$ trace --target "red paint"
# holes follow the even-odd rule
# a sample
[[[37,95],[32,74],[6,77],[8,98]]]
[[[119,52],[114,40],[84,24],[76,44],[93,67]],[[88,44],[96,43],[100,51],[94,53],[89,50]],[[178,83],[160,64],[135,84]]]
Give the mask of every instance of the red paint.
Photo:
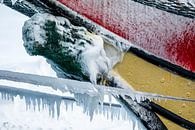
[[[58,0],[62,3],[68,7],[81,14],[109,30],[128,40],[141,47],[149,52],[170,62],[180,66],[188,70],[195,72],[195,20],[173,14],[150,7],[128,0]]]

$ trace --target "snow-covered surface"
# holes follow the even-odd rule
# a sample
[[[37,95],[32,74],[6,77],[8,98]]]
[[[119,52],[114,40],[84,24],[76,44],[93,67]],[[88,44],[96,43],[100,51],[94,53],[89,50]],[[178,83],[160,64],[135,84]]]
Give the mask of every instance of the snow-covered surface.
[[[69,101],[58,99],[62,96],[68,96],[73,97],[70,93],[64,93],[60,92],[65,90],[61,89],[67,87],[67,83],[74,88],[79,87],[79,83],[75,82],[75,86],[68,81],[59,83],[59,82],[53,83],[51,78],[43,80],[44,77],[39,76],[35,77],[35,81],[32,75],[16,75],[19,73],[10,73],[10,75],[15,76],[17,82],[13,82],[5,80],[0,80],[0,90],[3,90],[3,87],[6,87],[6,92],[5,90],[0,92],[1,99],[0,100],[0,129],[56,129],[79,130],[89,130],[93,129],[100,130],[138,129],[144,129],[136,117],[131,113],[127,115],[126,111],[122,108],[108,107],[103,108],[95,102],[101,101],[102,95],[97,98],[92,95],[89,96],[84,93],[76,93],[74,98],[78,101],[77,103]],[[1,47],[0,56],[0,69],[3,69],[13,71],[29,73],[48,76],[56,77],[55,73],[43,58],[39,57],[31,57],[27,55],[22,45],[21,30],[23,23],[27,18],[18,14],[19,13],[12,14],[10,11],[6,12],[7,8],[1,5],[0,6],[0,10],[5,13],[0,14],[1,20],[2,21],[0,27],[2,31],[0,31],[1,36],[0,43]],[[39,94],[31,91],[25,94],[26,90],[21,90],[21,88],[29,90],[37,91],[42,92],[46,92],[50,94],[50,97],[46,94],[40,94],[41,98],[35,94]],[[52,84],[48,85],[51,87],[39,86],[42,85],[47,85],[48,81],[54,84],[52,89]],[[7,90],[10,86],[18,88],[10,88],[16,90],[15,92],[9,91]],[[142,100],[139,94],[143,93],[138,93],[135,97],[138,100]],[[61,91],[56,91],[56,86]],[[74,92],[82,89],[74,89]],[[87,90],[91,93],[89,89],[84,89],[82,90]],[[107,101],[112,103],[117,101]],[[37,82],[41,83],[43,84],[35,84]],[[28,84],[29,82],[36,85]],[[60,81],[60,79],[56,79],[56,81]],[[17,83],[19,82],[27,82],[25,83]],[[90,88],[91,84],[89,84],[88,88]],[[81,85],[85,88],[87,86]],[[171,97],[170,97],[170,99],[176,99]],[[30,81],[29,78],[30,77],[32,78]],[[93,88],[92,91],[96,91]],[[25,81],[26,77],[28,80]],[[1,75],[3,72],[1,70]],[[23,81],[18,81],[22,79]],[[108,100],[110,98],[105,98]],[[14,79],[12,76],[12,80]]]
[[[57,66],[69,77],[73,77],[79,80],[87,80],[83,77],[87,77],[92,83],[96,84],[97,79],[107,75],[112,68],[120,59],[121,55],[115,55],[114,60],[111,54],[110,58],[107,56],[104,44],[105,44],[101,36],[93,34],[87,31],[84,27],[80,27],[72,25],[66,18],[44,13],[44,14],[39,13],[32,16],[30,20],[26,21],[23,27],[23,35],[24,45],[27,51],[31,55],[40,55],[45,57],[52,61],[52,64],[55,64],[54,67]],[[51,37],[58,38],[53,40]],[[56,50],[55,46],[59,47]],[[59,54],[56,57],[55,53]],[[64,61],[63,65],[61,62]],[[108,51],[111,52],[111,49]],[[57,59],[61,59],[60,61]],[[42,51],[47,50],[49,51]],[[79,70],[78,68],[79,65]]]
[[[53,100],[53,98],[46,98],[46,95],[44,100],[36,97],[31,93],[27,95],[23,95],[16,92],[1,91],[0,108],[0,129],[49,129],[82,130],[99,130],[140,129],[145,129],[134,115],[129,113],[131,117],[130,117],[125,114],[120,116],[126,118],[113,118],[113,120],[109,119],[103,115],[107,115],[111,117],[111,113],[115,113],[116,117],[120,115],[118,110],[110,110],[110,106],[104,109],[103,114],[94,114],[91,121],[89,115],[83,113],[83,108],[75,103],[67,102],[61,102],[61,105]],[[0,4],[0,15],[1,19],[0,30],[0,36],[1,34],[0,43],[1,48],[0,55],[0,68],[3,69],[13,71],[29,73],[49,76],[56,77],[55,73],[50,67],[44,59],[40,57],[32,57],[28,56],[25,51],[22,44],[22,40],[21,31],[23,23],[27,18],[23,16],[18,13],[12,11]],[[0,84],[16,87],[17,88],[34,89],[34,91],[39,91],[43,90],[53,94],[62,94],[62,92],[53,90],[51,88],[35,87],[34,85],[12,82],[4,80],[0,80]],[[60,109],[60,115],[56,114],[54,118],[48,113],[59,113],[56,111]],[[85,99],[83,95],[77,95],[77,99]],[[39,112],[39,104],[45,106],[45,109],[41,109]],[[125,113],[123,108],[120,108],[120,113]],[[71,108],[66,110],[66,107]],[[85,97],[89,100],[91,98]],[[82,102],[88,103],[83,100]],[[98,110],[102,110],[101,108]],[[67,95],[71,96],[70,94]]]

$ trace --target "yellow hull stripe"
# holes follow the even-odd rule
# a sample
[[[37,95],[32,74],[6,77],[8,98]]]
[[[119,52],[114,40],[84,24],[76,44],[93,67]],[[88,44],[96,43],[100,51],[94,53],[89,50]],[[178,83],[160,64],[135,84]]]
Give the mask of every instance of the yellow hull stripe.
[[[115,67],[114,71],[116,72],[127,82],[135,89],[139,91],[141,91],[155,93],[172,96],[191,98],[195,99],[195,82],[191,80],[182,77],[178,75],[168,71],[160,67],[154,65],[130,53],[129,53],[124,56],[124,57],[123,61]],[[164,107],[181,116],[193,122],[195,122],[195,103],[176,101],[167,101],[169,100],[165,101],[155,102],[157,103]],[[176,125],[175,125],[169,121],[164,119],[162,119],[167,127],[171,130],[175,130],[175,129],[179,130],[183,128]]]

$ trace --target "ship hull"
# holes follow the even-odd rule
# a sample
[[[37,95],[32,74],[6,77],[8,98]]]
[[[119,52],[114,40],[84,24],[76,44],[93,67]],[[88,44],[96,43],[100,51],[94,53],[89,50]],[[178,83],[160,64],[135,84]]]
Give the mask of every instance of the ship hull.
[[[114,41],[116,41],[121,38],[121,43],[126,44],[131,46],[131,51],[140,56],[141,54],[144,59],[147,55],[147,59],[153,63],[155,61],[156,66],[135,55],[128,53],[125,56],[122,63],[115,67],[115,71],[132,86],[137,90],[172,96],[185,97],[195,99],[195,94],[194,90],[195,82],[189,79],[180,76],[156,65],[162,65],[163,62],[168,69],[173,68],[173,70],[178,67],[177,72],[184,71],[190,78],[194,78],[195,66],[195,20],[191,18],[178,15],[147,6],[128,0],[103,0],[98,1],[96,0],[59,0],[58,4],[47,2],[53,0],[42,0],[42,5],[38,2],[36,10],[31,10],[30,4],[36,5],[36,0],[33,0],[32,3],[25,3],[25,0],[20,3],[16,2],[12,7],[11,3],[7,3],[7,5],[31,17],[36,12],[45,12],[66,17],[72,22],[86,27],[90,31],[97,33],[103,36],[109,36],[110,39],[113,40],[110,36],[114,36]],[[175,101],[162,101],[157,103],[191,121],[194,122],[195,112],[194,113],[195,104]],[[163,120],[169,129],[179,129],[178,126],[163,119]],[[18,10],[19,4],[24,10]],[[22,4],[29,5],[24,7]],[[30,11],[27,12],[28,8]]]
[[[64,4],[64,5],[101,26],[112,32],[125,39],[142,50],[148,54],[152,55],[163,60],[171,63],[191,72],[195,72],[195,20],[191,18],[185,17],[154,8],[140,3],[129,0],[92,0],[60,0],[58,1]]]

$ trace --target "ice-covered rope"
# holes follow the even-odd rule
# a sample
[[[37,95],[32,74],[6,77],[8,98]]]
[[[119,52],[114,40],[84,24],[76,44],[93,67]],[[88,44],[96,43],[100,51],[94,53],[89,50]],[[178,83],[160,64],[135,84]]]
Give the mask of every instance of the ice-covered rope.
[[[87,94],[91,96],[96,96],[104,94],[115,95],[123,95],[130,96],[131,98],[136,100],[139,101],[143,100],[147,98],[151,100],[169,100],[182,101],[195,102],[195,99],[191,99],[179,97],[168,96],[143,92],[134,91],[129,89],[116,88],[100,85],[95,85],[88,82],[83,82],[74,80],[57,78],[53,77],[43,76],[38,75],[21,73],[17,72],[8,71],[4,70],[0,70],[0,79],[4,80],[8,80],[18,82],[28,83],[36,85],[40,85],[53,88],[54,90],[58,90],[57,89],[63,92],[64,92],[68,91],[72,93]]]

